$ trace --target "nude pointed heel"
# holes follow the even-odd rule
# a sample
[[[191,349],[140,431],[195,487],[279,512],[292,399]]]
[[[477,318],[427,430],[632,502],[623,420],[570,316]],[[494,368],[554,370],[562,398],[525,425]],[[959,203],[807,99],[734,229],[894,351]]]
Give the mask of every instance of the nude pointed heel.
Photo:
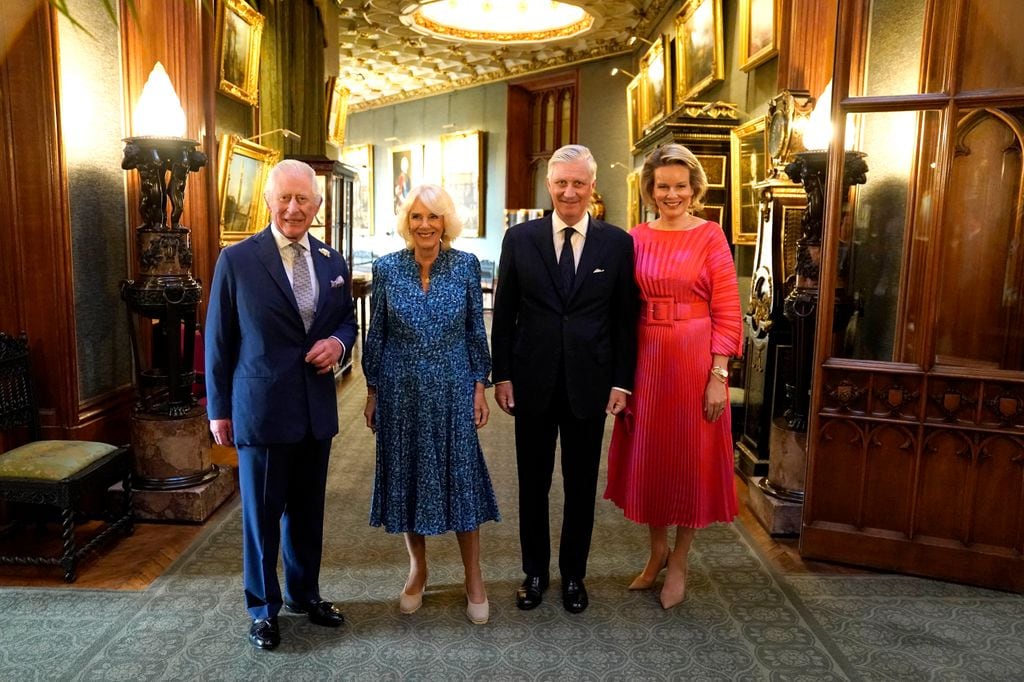
[[[489,601],[485,599],[483,603],[472,603],[467,594],[467,600],[466,615],[470,622],[477,625],[487,624],[489,618]]]

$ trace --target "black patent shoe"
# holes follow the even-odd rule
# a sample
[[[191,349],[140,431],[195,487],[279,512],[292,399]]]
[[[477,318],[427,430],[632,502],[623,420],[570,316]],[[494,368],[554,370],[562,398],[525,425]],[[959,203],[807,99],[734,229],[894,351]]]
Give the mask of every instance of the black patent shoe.
[[[548,588],[548,581],[547,577],[537,576],[527,576],[516,592],[516,604],[519,609],[524,610],[530,610],[539,606],[542,601],[543,593]]]
[[[271,650],[277,647],[280,643],[280,635],[276,617],[264,619],[254,619],[249,630],[249,640],[254,647],[260,649]]]
[[[563,600],[563,606],[568,612],[576,614],[583,612],[589,604],[589,600],[587,592],[582,580],[572,579],[568,579],[563,582],[562,596]]]
[[[321,600],[301,604],[290,602],[285,604],[286,608],[290,611],[294,613],[306,614],[311,622],[317,625],[328,627],[337,627],[344,624],[344,616],[335,606],[332,602]]]

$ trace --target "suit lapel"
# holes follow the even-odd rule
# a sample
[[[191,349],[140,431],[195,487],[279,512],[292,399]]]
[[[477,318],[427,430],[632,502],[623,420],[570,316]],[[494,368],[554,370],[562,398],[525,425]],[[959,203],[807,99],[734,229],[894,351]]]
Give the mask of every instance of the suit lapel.
[[[601,261],[602,256],[607,244],[606,235],[606,226],[590,217],[582,252],[580,258],[569,299],[575,294]]]
[[[326,249],[326,245],[313,237],[309,235],[309,241],[315,276],[318,283],[318,297],[316,309],[314,315],[314,325],[317,318],[326,307],[330,286],[330,269],[328,261],[331,253]]]
[[[553,227],[552,218],[548,216],[538,222],[532,236],[532,240],[548,273],[555,290],[564,300],[565,296],[562,291],[561,280],[554,251],[552,232]]]
[[[271,232],[271,228],[269,227],[262,232],[253,237],[257,247],[257,254],[260,261],[266,268],[271,278],[277,285],[295,313],[295,318],[301,326],[302,320],[292,287],[288,279],[277,244]]]

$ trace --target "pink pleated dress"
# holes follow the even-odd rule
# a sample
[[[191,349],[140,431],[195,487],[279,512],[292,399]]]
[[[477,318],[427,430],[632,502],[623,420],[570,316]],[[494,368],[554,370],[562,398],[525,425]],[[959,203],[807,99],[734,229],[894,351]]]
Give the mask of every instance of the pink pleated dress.
[[[634,389],[623,415],[616,418],[609,451],[607,487],[604,496],[621,508],[628,519],[641,524],[702,528],[714,522],[730,522],[738,512],[733,479],[733,446],[729,408],[714,424],[704,418],[703,402],[713,355],[739,356],[742,352],[742,324],[736,273],[725,235],[718,224],[709,221],[687,231],[654,230],[646,222],[632,229],[635,249],[635,276],[642,299],[638,330],[638,353]]]

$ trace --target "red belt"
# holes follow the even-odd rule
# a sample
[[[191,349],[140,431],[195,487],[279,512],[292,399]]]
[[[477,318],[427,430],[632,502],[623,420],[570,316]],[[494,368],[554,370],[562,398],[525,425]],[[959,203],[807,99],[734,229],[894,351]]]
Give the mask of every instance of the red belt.
[[[700,318],[706,318],[710,316],[709,308],[707,302],[701,301],[689,303],[685,302],[678,302],[671,297],[657,297],[642,300],[641,317],[649,324],[663,324],[670,325],[676,321]]]

